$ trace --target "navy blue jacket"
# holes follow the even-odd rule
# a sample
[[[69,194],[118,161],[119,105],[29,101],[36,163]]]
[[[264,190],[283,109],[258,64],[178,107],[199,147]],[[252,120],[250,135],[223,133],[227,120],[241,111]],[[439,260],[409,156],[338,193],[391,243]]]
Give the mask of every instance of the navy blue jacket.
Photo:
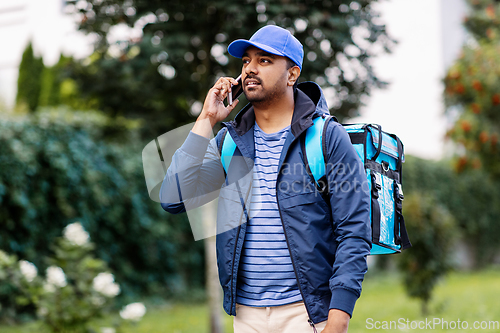
[[[307,172],[304,163],[302,142],[306,131],[313,123],[313,118],[330,114],[321,89],[314,82],[299,83],[295,96],[295,106],[289,133],[284,144],[279,163],[276,190],[277,202],[298,285],[310,318],[315,323],[327,320],[329,308],[340,309],[352,315],[356,300],[360,297],[362,281],[367,270],[366,258],[371,249],[371,235],[368,186],[363,166],[344,128],[336,122],[330,121],[324,133],[326,137],[325,157],[328,194],[322,194],[318,192],[313,179]],[[247,175],[255,156],[253,130],[255,118],[252,105],[247,105],[233,120],[224,124],[227,129],[223,128],[212,141],[191,132],[181,148],[175,153],[161,189],[160,196],[163,208],[172,213],[186,212],[186,201],[191,201],[189,205],[198,206],[209,200],[204,194],[220,189],[217,221],[217,258],[220,282],[224,293],[223,306],[228,315],[236,315],[236,286],[241,252],[245,236],[247,216],[245,205],[249,191],[244,182],[238,185],[237,180]],[[233,157],[226,177],[218,154],[224,134],[231,135],[236,145],[234,156],[244,157],[238,161]],[[226,194],[235,191],[223,191],[236,184],[241,200],[236,200]],[[233,208],[240,204],[241,214]],[[236,170],[237,176],[231,174],[231,169]]]

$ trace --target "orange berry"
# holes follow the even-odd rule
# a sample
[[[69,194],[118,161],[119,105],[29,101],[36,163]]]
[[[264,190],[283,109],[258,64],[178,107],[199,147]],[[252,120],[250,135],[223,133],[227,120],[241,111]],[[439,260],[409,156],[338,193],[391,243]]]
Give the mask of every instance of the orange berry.
[[[463,94],[465,91],[465,86],[464,88],[463,84],[460,83],[455,86],[455,91],[459,94]]]
[[[500,103],[500,94],[496,93],[492,96],[492,101],[493,105],[499,105]]]
[[[462,172],[465,168],[467,165],[468,161],[466,156],[461,156],[456,163],[456,166],[457,172]]]
[[[491,135],[491,143],[492,145],[496,145],[498,141],[498,135],[495,133]]]
[[[469,132],[471,130],[472,126],[469,121],[465,120],[464,119],[461,123],[461,127],[464,132]]]
[[[479,104],[475,103],[472,103],[471,105],[472,111],[473,113],[478,114],[481,112],[481,108]]]
[[[491,19],[495,19],[496,15],[495,13],[495,9],[494,5],[490,4],[492,5],[487,6],[486,11],[486,15]]]
[[[487,132],[486,131],[482,131],[479,136],[479,139],[483,144],[487,142],[489,138],[489,136]]]
[[[480,91],[482,90],[482,86],[481,82],[480,82],[477,80],[473,80],[472,85],[473,89],[478,90],[476,91]]]

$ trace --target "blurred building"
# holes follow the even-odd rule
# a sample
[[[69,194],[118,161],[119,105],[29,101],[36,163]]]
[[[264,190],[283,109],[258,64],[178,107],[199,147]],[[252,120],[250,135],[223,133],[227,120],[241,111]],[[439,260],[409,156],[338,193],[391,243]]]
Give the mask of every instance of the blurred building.
[[[444,136],[448,125],[444,113],[444,107],[442,99],[443,86],[442,81],[448,68],[459,54],[466,37],[466,32],[461,23],[467,12],[465,0],[379,0],[374,7],[381,12],[381,21],[386,24],[389,34],[399,42],[391,54],[379,57],[373,61],[373,66],[379,77],[391,83],[388,89],[374,91],[366,106],[361,111],[361,117],[356,118],[353,122],[372,122],[381,124],[384,130],[398,134],[404,144],[406,153],[425,158],[438,159],[444,155]]]
[[[58,60],[61,52],[70,55],[83,56],[92,51],[89,38],[76,31],[76,26],[74,18],[64,14],[64,0],[0,0],[0,39],[1,43],[0,50],[0,103],[10,108],[14,105],[17,84],[18,68],[23,52],[31,39],[35,52],[38,56],[43,55],[45,65],[54,65]]]

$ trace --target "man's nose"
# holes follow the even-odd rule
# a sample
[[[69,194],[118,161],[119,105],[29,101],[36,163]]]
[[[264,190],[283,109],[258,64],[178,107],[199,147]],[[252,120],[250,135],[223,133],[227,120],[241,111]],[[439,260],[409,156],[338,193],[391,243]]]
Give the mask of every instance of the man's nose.
[[[248,77],[249,74],[258,74],[257,62],[255,60],[251,60],[245,67],[245,73]]]

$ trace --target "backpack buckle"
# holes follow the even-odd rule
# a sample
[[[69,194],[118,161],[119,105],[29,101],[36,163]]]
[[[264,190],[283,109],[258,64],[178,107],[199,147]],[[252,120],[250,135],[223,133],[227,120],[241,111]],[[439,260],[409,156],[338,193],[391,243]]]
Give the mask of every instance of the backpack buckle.
[[[371,173],[372,192],[372,196],[375,198],[378,198],[379,196],[378,191],[382,188],[380,176],[378,173],[373,173],[375,172]]]
[[[386,161],[382,161],[381,166],[382,166],[382,170],[385,172],[388,172],[389,168],[389,163]]]
[[[371,174],[373,188],[377,191],[381,190],[382,186],[382,184],[380,174],[374,172],[374,173]]]
[[[404,196],[401,184],[397,183],[396,184],[397,198],[401,201],[405,200],[404,199]]]

